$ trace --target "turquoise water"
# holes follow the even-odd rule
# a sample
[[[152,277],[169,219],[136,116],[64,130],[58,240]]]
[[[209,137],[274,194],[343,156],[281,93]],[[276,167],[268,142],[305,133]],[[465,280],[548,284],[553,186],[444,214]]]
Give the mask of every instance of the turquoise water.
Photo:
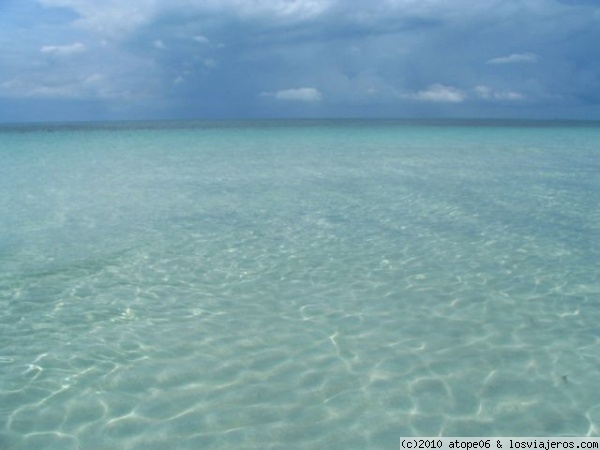
[[[0,127],[0,449],[396,449],[400,436],[599,436],[600,428],[600,125],[559,123],[417,122],[329,122],[167,123]]]

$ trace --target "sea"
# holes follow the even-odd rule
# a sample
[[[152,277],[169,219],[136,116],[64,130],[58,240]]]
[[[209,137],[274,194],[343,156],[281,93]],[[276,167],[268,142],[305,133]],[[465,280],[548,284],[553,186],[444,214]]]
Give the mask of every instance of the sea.
[[[398,449],[400,436],[600,436],[600,122],[523,121],[463,121],[275,120],[263,121],[130,122],[0,125],[0,450],[257,449]]]

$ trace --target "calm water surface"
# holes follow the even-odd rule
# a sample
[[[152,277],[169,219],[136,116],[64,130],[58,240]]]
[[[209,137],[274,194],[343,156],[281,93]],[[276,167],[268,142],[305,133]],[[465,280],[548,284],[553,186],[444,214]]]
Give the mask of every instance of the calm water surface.
[[[600,125],[549,123],[307,121],[303,122],[142,123],[0,127],[0,449],[397,449],[399,436],[600,436]]]

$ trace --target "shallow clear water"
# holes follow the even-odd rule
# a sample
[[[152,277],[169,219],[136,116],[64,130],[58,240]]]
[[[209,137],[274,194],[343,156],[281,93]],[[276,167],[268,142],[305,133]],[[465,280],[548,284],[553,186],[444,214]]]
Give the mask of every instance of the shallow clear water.
[[[0,449],[291,449],[394,449],[400,436],[543,436],[600,434],[600,175],[600,126],[589,124],[346,122],[340,121],[97,125],[0,128]]]

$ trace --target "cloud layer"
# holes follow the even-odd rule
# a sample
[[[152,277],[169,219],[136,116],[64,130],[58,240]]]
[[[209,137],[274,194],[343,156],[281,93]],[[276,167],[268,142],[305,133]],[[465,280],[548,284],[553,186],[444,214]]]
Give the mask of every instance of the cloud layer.
[[[0,20],[0,101],[9,107],[3,111],[22,111],[21,116],[0,112],[0,121],[15,120],[68,119],[235,117],[326,116],[412,117],[417,116],[487,116],[600,118],[600,51],[588,44],[600,41],[600,8],[593,2],[560,2],[556,0],[514,0],[510,2],[453,0],[376,0],[367,3],[356,0],[131,0],[127,2],[116,0],[26,0],[7,4]],[[36,116],[28,117],[27,105],[36,100]]]
[[[300,87],[302,88],[287,89],[281,90],[274,92],[266,92],[260,95],[267,97],[272,97],[278,100],[290,101],[309,102],[317,102],[322,100],[322,93],[317,89],[310,87]]]
[[[518,54],[514,53],[507,56],[493,58],[488,61],[488,64],[507,64],[530,63],[535,63],[538,59],[538,55],[532,53],[528,53]]]

